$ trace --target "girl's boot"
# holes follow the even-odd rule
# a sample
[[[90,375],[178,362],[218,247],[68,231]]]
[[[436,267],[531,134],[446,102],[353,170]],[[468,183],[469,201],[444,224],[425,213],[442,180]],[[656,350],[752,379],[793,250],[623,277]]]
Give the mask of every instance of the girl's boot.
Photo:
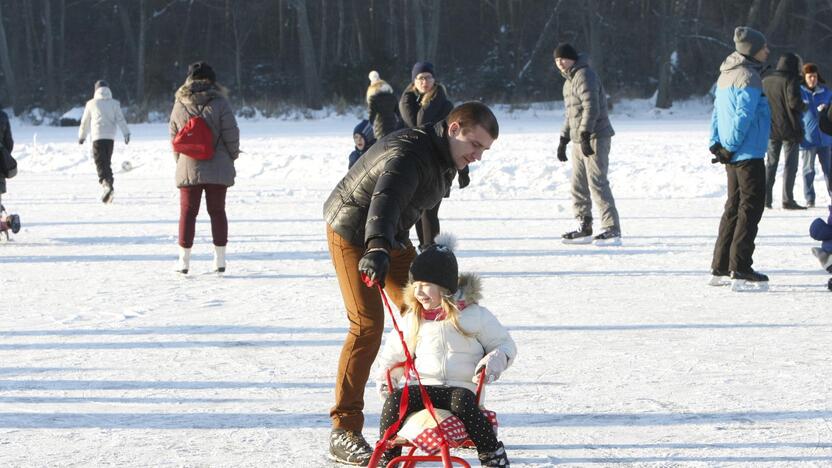
[[[220,273],[224,273],[226,268],[225,256],[226,246],[215,246],[214,257],[214,271]]]
[[[190,248],[186,248],[179,246],[179,258],[177,267],[176,271],[183,274],[187,274],[189,270],[189,266],[191,250]]]

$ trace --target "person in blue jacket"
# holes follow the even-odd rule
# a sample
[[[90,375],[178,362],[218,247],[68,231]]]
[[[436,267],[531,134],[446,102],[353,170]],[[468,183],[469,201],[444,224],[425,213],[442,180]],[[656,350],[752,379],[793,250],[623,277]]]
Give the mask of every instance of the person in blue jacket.
[[[827,110],[832,100],[832,92],[825,86],[817,65],[813,63],[806,63],[803,67],[803,79],[804,83],[801,87],[802,98],[808,109],[803,113],[803,123],[805,131],[804,139],[801,143],[802,172],[804,181],[804,194],[807,207],[815,207],[815,199],[814,183],[815,175],[815,156],[819,161],[825,178],[827,190],[832,200],[832,188],[830,184],[830,173],[832,173],[832,136],[821,131],[819,123],[821,114]]]
[[[751,27],[736,27],[734,34],[735,51],[726,58],[720,67],[720,75],[718,79],[711,125],[710,150],[714,157],[713,162],[724,163],[727,176],[727,198],[720,224],[712,261],[712,285],[722,285],[730,274],[731,280],[748,281],[758,283],[768,281],[768,277],[752,269],[752,259],[759,222],[764,210],[766,186],[765,159],[771,124],[771,113],[768,101],[763,92],[762,82],[760,73],[769,54],[765,36]]]

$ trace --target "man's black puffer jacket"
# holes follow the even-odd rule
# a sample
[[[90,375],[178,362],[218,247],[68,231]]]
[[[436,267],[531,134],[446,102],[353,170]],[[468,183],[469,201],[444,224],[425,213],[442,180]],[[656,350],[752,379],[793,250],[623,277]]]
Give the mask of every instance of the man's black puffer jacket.
[[[365,246],[372,238],[384,238],[394,249],[409,244],[408,232],[420,217],[422,211],[436,206],[448,190],[457,171],[453,163],[447,138],[447,126],[444,121],[434,125],[397,131],[376,142],[357,162],[335,188],[324,205],[324,218],[334,231],[354,245]]]

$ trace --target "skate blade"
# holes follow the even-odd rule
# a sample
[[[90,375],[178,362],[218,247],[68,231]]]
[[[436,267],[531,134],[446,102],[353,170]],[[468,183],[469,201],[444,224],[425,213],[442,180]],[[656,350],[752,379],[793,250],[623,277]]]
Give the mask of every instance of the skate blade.
[[[563,238],[562,241],[563,244],[572,245],[584,245],[592,243],[593,239],[591,236],[586,236],[584,237],[575,238],[571,239]]]
[[[596,239],[591,242],[596,246],[622,246],[622,241],[620,237],[615,238],[605,239]]]
[[[764,292],[769,290],[768,283],[769,282],[765,281],[755,282],[751,281],[735,279],[731,283],[731,290],[735,292]]]
[[[730,281],[727,276],[712,276],[708,283],[709,286],[726,286],[732,283]]]

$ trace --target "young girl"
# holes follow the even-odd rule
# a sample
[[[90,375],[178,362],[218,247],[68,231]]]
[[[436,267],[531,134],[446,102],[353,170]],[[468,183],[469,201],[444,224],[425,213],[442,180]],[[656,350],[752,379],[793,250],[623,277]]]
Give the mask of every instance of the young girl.
[[[504,467],[509,465],[505,449],[478,406],[475,393],[479,369],[485,367],[486,383],[494,382],[516,357],[516,346],[508,332],[490,311],[477,303],[481,296],[479,278],[473,274],[458,275],[458,265],[453,252],[445,245],[436,244],[428,248],[415,258],[410,268],[410,280],[404,291],[406,307],[402,327],[407,345],[415,360],[415,365],[434,407],[449,410],[463,422],[471,439],[476,444],[480,463],[487,467]],[[379,366],[376,378],[380,394],[385,398],[380,424],[380,434],[397,421],[402,389],[387,389],[387,371],[405,360],[402,345],[397,333],[393,329],[378,359]],[[424,409],[420,392],[414,388],[409,391],[408,414]],[[382,461],[388,461],[400,454],[401,448],[385,451]],[[391,380],[395,382],[402,377],[402,367],[391,370]]]

